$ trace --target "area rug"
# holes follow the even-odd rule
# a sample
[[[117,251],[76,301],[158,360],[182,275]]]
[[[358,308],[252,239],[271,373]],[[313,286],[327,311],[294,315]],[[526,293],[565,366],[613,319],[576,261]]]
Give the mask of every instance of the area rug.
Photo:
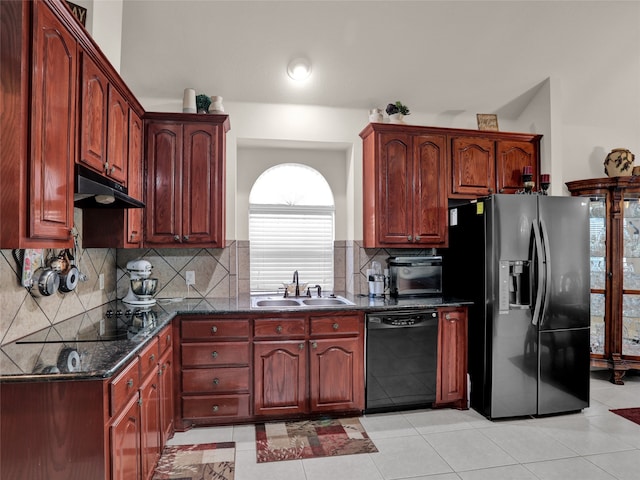
[[[611,409],[610,411],[631,421],[635,423],[640,425],[640,408],[623,408],[621,409]]]
[[[339,419],[329,419],[256,424],[257,463],[320,457],[367,453],[373,453],[378,451],[361,424],[358,418],[343,418]]]
[[[187,445],[165,446],[153,476],[153,480],[233,480],[235,468],[235,442]]]

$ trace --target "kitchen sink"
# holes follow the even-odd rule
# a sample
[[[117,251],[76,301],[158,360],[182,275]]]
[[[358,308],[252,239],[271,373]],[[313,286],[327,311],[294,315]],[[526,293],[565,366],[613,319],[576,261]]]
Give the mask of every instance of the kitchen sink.
[[[251,304],[252,308],[264,309],[265,308],[310,308],[319,307],[352,306],[356,304],[345,298],[339,296],[317,297],[272,297],[263,297],[257,296],[251,298]]]

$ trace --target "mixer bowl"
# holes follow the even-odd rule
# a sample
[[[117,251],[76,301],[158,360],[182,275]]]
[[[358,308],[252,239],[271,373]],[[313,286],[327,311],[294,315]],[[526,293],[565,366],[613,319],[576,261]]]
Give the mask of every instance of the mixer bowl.
[[[142,299],[146,298],[150,298],[155,294],[157,286],[158,279],[154,278],[150,278],[146,279],[131,279],[130,282],[132,291],[137,297]]]

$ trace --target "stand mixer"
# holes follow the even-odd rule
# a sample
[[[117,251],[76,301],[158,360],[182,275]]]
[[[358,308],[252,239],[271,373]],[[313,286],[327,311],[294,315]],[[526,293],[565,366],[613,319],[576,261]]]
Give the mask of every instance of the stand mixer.
[[[129,292],[122,301],[127,304],[141,306],[148,306],[153,305],[157,302],[153,297],[156,291],[158,279],[150,278],[151,274],[152,266],[147,260],[132,260],[127,263],[126,268],[127,272],[130,277],[130,281]]]

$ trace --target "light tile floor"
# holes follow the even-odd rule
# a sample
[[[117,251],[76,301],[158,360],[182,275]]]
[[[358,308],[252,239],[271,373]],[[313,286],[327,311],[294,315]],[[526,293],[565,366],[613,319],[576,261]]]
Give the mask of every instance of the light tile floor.
[[[384,414],[366,415],[360,420],[378,448],[379,453],[256,464],[255,430],[253,425],[199,428],[175,435],[169,444],[183,444],[236,441],[236,480],[390,480],[394,479],[429,480],[636,480],[640,479],[640,426],[610,412],[610,408],[640,407],[640,375],[627,374],[624,387],[610,384],[607,371],[592,371],[590,407],[579,413],[542,418],[490,421],[473,410],[423,410]]]

